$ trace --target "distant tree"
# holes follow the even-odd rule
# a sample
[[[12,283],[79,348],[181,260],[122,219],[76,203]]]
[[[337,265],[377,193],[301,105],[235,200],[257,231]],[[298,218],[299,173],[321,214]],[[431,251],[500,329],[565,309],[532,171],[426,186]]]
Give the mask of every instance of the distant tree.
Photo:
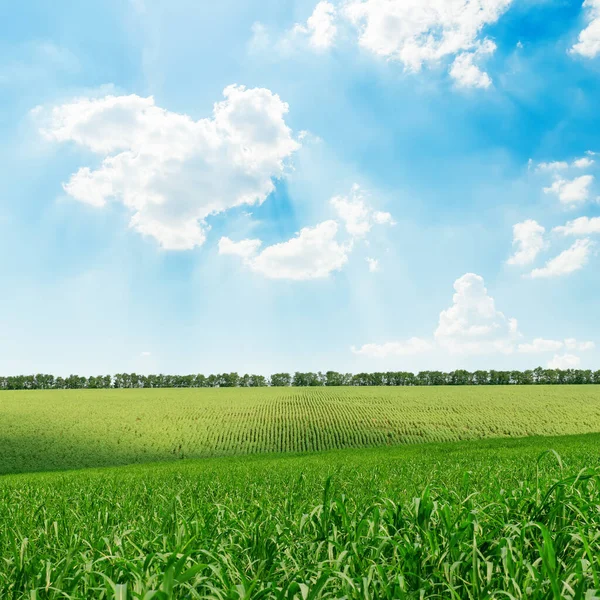
[[[274,387],[286,387],[291,385],[292,381],[292,376],[288,373],[277,373],[271,375],[270,380],[270,385]]]
[[[269,384],[267,380],[264,376],[260,375],[251,375],[250,378],[250,387],[265,387]]]
[[[341,373],[333,371],[327,371],[325,374],[325,386],[340,386],[344,385],[344,377]]]

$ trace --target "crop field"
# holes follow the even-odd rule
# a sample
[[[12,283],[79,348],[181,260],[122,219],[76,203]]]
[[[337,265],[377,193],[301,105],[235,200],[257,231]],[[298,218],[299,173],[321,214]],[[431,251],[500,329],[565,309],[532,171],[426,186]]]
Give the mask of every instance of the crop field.
[[[594,600],[600,587],[600,434],[570,437],[505,439],[335,451],[300,455],[230,457],[55,473],[8,475],[0,478],[0,597],[15,600],[164,599],[278,599],[282,600],[444,598],[537,598]]]
[[[504,437],[576,434],[600,431],[600,385],[566,386],[490,386],[470,387],[386,388],[352,387],[225,389],[56,390],[1,392],[0,397],[0,473],[66,469],[241,454],[319,451],[331,449],[390,446],[420,442],[439,442]]]

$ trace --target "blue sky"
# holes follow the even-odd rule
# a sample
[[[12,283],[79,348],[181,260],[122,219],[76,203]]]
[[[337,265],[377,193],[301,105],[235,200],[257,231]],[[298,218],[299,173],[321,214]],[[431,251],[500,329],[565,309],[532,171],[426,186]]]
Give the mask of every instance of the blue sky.
[[[7,24],[0,39],[0,249],[2,268],[0,371],[5,373],[256,372],[332,369],[347,371],[501,368],[545,366],[599,368],[600,326],[598,321],[600,216],[598,83],[600,74],[600,1],[524,0],[318,0],[208,2],[147,0],[53,3],[33,1],[0,6],[0,20]]]

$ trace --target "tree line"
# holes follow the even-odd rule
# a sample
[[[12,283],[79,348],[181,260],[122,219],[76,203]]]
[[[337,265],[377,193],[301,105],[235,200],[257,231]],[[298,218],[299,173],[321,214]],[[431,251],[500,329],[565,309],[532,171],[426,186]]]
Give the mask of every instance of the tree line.
[[[53,389],[163,388],[276,387],[357,386],[433,386],[456,385],[523,385],[546,384],[600,384],[600,371],[573,369],[546,369],[539,367],[533,370],[517,371],[475,371],[457,370],[449,372],[433,371],[422,371],[416,374],[405,371],[346,374],[333,371],[315,372],[276,373],[270,376],[230,373],[204,375],[200,374],[182,375],[140,375],[135,373],[84,377],[73,374],[65,378],[44,374],[0,377],[0,390]]]

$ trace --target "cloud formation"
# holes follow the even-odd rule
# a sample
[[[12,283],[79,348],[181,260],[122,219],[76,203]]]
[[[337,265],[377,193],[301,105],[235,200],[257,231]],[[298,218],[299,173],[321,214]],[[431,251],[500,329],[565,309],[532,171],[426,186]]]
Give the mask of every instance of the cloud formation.
[[[535,278],[548,278],[566,275],[583,268],[587,263],[592,250],[594,246],[593,242],[587,238],[576,240],[572,246],[547,262],[544,267],[535,269],[530,273],[530,277]]]
[[[573,54],[577,54],[587,58],[593,58],[600,54],[600,0],[584,0],[583,7],[588,25],[579,33],[578,42],[569,50]]]
[[[348,196],[336,196],[331,199],[330,203],[336,212],[338,217],[344,224],[347,232],[354,237],[363,237],[370,231],[373,224],[394,224],[393,219],[391,214],[387,212],[375,211],[367,204],[364,194],[358,185],[354,184]]]
[[[561,203],[568,205],[574,205],[584,203],[589,199],[590,193],[590,187],[595,178],[591,175],[583,175],[570,180],[560,178],[555,180],[550,187],[544,187],[543,192],[549,194],[555,194],[559,199]]]
[[[556,227],[551,231],[565,235],[584,236],[600,233],[600,217],[591,217],[584,216],[568,222],[563,226]]]
[[[275,279],[307,280],[324,278],[343,267],[357,242],[369,233],[373,225],[394,224],[391,213],[374,210],[365,200],[365,196],[358,185],[354,184],[348,196],[334,196],[329,203],[333,209],[338,220],[330,219],[312,227],[305,227],[294,237],[287,241],[269,246],[259,252],[263,241],[259,239],[246,239],[236,242],[227,237],[222,237],[219,242],[219,254],[239,256],[246,266],[268,278]],[[369,257],[368,261],[370,271],[378,271],[378,260]],[[340,224],[343,224],[348,235],[345,241],[341,240]]]
[[[517,247],[514,255],[509,258],[507,264],[523,266],[532,263],[545,246],[544,238],[545,228],[534,220],[527,220],[513,225],[513,247]]]
[[[570,369],[574,369],[579,367],[581,361],[580,358],[572,354],[566,353],[562,355],[555,355],[552,359],[547,362],[547,367],[551,369],[559,369],[563,370]]]
[[[451,306],[441,311],[437,328],[431,339],[413,337],[407,340],[391,341],[382,344],[372,343],[365,344],[359,348],[351,347],[353,354],[383,359],[392,356],[408,356],[437,350],[441,350],[451,354],[466,355],[511,354],[515,352],[526,354],[539,354],[558,351],[562,349],[584,351],[595,349],[595,344],[591,341],[578,342],[575,338],[568,338],[563,341],[540,338],[536,338],[529,342],[520,342],[522,335],[519,331],[516,319],[507,317],[496,308],[494,299],[489,295],[482,277],[473,273],[467,273],[454,282],[454,293]],[[557,362],[563,358],[555,356]]]
[[[271,279],[307,280],[325,278],[335,271],[341,269],[348,259],[348,255],[351,250],[351,244],[340,244],[336,239],[339,224],[330,219],[313,227],[305,227],[294,237],[287,241],[269,246],[259,252],[262,240],[242,240],[236,243],[226,237],[222,237],[219,242],[219,253],[225,255],[233,255],[241,257],[250,269]]]
[[[455,57],[450,73],[461,86],[488,87],[492,80],[475,65],[474,61],[494,51],[495,45],[489,40],[481,38],[481,32],[486,25],[495,23],[511,4],[510,0],[351,0],[345,6],[345,14],[359,30],[359,45],[375,54],[393,60],[400,61],[408,71],[419,71],[424,64],[433,63],[447,57]]]
[[[122,202],[132,213],[130,226],[145,235],[152,236],[164,249],[183,250],[203,245],[206,235],[206,218],[240,205],[263,203],[274,188],[273,179],[283,176],[286,160],[300,147],[285,121],[288,105],[269,89],[232,85],[224,89],[224,100],[215,104],[212,117],[198,120],[156,106],[153,97],[143,98],[136,95],[78,99],[49,109],[37,108],[34,115],[42,121],[41,134],[48,139],[60,142],[72,142],[102,156],[102,164],[98,169],[80,168],[63,187],[73,199],[101,208],[110,200]]]
[[[312,14],[307,20],[306,25],[300,24],[296,24],[292,31],[292,35],[301,35],[308,36],[309,44],[317,50],[324,50],[330,48],[334,44],[337,33],[336,17],[337,13],[335,6],[331,3],[327,1],[320,1],[316,6]]]

